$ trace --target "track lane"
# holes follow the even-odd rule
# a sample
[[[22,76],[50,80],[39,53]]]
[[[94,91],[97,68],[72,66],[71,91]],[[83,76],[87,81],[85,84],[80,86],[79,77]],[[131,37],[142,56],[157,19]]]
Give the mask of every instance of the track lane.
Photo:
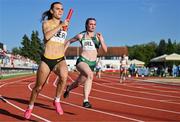
[[[63,107],[66,113],[62,116],[57,116],[54,110],[52,103],[53,98],[54,94],[53,90],[56,89],[52,85],[52,83],[47,84],[45,88],[41,93],[48,97],[41,96],[37,99],[37,103],[41,103],[47,106],[47,108],[43,108],[42,106],[37,106],[34,111],[37,114],[39,114],[47,119],[50,119],[51,121],[55,121],[59,120],[68,121],[76,119],[81,121],[85,118],[89,118],[90,120],[95,121],[93,116],[97,116],[98,121],[104,120],[105,121],[139,121],[153,121],[157,120],[162,121],[171,121],[180,120],[179,114],[170,112],[162,111],[157,110],[153,109],[138,107],[138,105],[149,106],[148,100],[149,101],[153,100],[151,104],[150,102],[150,107],[153,107],[157,109],[163,109],[164,107],[169,108],[166,110],[172,111],[176,111],[180,110],[179,108],[179,104],[176,105],[170,101],[175,99],[176,96],[170,97],[169,96],[173,95],[166,95],[171,99],[160,99],[160,102],[156,97],[160,95],[158,95],[153,92],[154,96],[151,100],[151,89],[147,95],[145,90],[145,97],[135,98],[135,97],[139,97],[139,93],[135,91],[135,94],[132,94],[134,88],[127,87],[124,85],[129,85],[133,87],[132,83],[140,83],[136,82],[129,81],[123,85],[117,85],[116,79],[111,78],[112,81],[106,80],[105,79],[101,80],[95,78],[93,86],[93,90],[92,90],[90,99],[93,103],[93,107],[96,111],[83,110],[82,105],[82,86],[73,91],[75,94],[71,94],[70,98],[66,99],[62,99],[63,103]],[[23,87],[27,86],[27,83],[32,83],[32,81],[27,81],[23,83],[18,83],[13,81],[14,83],[12,83],[6,87],[0,87],[6,97],[9,97],[9,101],[23,108],[27,107],[26,103],[21,103],[14,100],[12,98],[16,97],[19,99],[23,99],[28,100],[30,92],[27,88],[23,90],[29,93],[21,96],[16,95],[20,93],[19,89]],[[124,87],[127,89],[130,89],[131,93],[130,91],[127,96],[127,91],[122,92],[123,90],[118,89]],[[8,91],[8,89],[14,89],[15,93],[11,94],[12,93],[6,93],[3,91]],[[148,83],[144,85],[140,85],[144,88],[138,88],[142,90],[147,86],[148,89]],[[76,75],[72,75],[73,79],[77,77]],[[111,85],[107,87],[106,83]],[[113,114],[107,116],[107,113]],[[136,87],[136,91],[138,91],[137,85]],[[33,118],[34,120],[38,120],[37,118]],[[49,79],[54,80],[54,77]],[[170,106],[173,104],[174,108]],[[155,103],[158,107],[154,106]],[[141,93],[140,91],[140,95],[144,95]],[[161,102],[161,105],[157,105]],[[160,88],[160,89],[162,93],[162,89]],[[141,100],[140,98],[145,98]],[[177,98],[178,103],[179,98]],[[155,101],[154,103],[153,99],[157,101]],[[134,104],[136,106],[131,106]],[[172,91],[174,90],[176,89],[172,89]],[[166,92],[163,93],[166,94]],[[17,113],[22,114],[23,113]],[[103,116],[106,115],[106,117]]]

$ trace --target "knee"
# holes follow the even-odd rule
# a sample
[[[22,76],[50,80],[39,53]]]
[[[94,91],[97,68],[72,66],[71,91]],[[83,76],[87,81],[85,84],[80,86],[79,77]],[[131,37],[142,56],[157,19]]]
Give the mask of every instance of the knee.
[[[64,82],[68,81],[67,80],[67,75],[65,75],[61,77],[61,81]]]
[[[67,79],[67,77],[65,76],[61,77],[60,77],[58,81],[58,84],[64,85],[66,83]]]
[[[63,82],[65,82],[67,80],[68,76],[68,74],[65,74],[60,77]]]
[[[92,72],[88,74],[87,79],[91,80],[92,82],[93,78],[93,72]]]

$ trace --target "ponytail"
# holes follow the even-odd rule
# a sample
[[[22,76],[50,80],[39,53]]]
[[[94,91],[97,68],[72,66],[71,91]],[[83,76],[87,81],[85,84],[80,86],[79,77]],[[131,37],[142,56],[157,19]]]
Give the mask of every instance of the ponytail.
[[[48,20],[52,18],[52,15],[49,9],[48,11],[46,11],[42,14],[42,18],[41,21]],[[47,20],[46,18],[47,16]]]

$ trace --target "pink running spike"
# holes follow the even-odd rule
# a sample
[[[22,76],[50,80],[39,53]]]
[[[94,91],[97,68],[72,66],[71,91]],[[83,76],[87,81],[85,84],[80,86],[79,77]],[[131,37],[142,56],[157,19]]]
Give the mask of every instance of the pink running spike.
[[[31,115],[33,109],[29,109],[29,108],[25,111],[24,116],[27,120],[28,119],[32,116]]]
[[[54,100],[53,105],[55,106],[56,110],[56,111],[59,115],[63,115],[63,113],[64,113],[62,108],[60,102],[55,102]]]

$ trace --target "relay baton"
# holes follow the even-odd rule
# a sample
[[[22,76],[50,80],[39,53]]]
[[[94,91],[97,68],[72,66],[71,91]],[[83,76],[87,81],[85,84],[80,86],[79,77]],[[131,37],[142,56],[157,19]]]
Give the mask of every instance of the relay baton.
[[[73,9],[70,9],[66,18],[67,21],[70,21],[71,18],[73,13]]]
[[[67,21],[69,22],[71,18],[73,13],[73,9],[70,9],[66,18]],[[65,26],[64,25],[63,30],[67,31],[67,26]]]

